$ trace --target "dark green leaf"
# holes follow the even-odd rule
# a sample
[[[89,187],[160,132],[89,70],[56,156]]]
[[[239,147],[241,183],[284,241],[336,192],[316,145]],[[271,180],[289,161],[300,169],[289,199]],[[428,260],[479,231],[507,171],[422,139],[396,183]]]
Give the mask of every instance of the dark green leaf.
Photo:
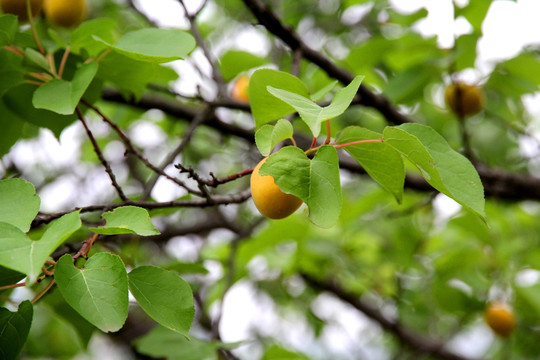
[[[18,20],[16,16],[11,14],[0,15],[0,47],[12,44],[14,41],[18,26]]]
[[[13,313],[4,308],[0,308],[0,359],[13,360],[18,359],[20,353],[26,341],[31,326],[33,315],[33,307],[31,302],[27,300],[21,303],[17,312]]]

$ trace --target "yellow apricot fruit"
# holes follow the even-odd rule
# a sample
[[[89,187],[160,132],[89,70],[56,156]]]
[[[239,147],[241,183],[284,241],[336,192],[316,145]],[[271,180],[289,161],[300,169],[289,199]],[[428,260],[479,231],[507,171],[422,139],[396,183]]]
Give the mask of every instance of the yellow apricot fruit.
[[[461,117],[469,116],[477,113],[481,111],[483,107],[483,95],[481,89],[474,85],[467,84],[462,82],[455,82],[448,87],[445,92],[445,101],[448,107],[456,114]]]
[[[3,12],[11,14],[18,16],[20,21],[28,21],[28,16],[26,4],[26,0],[0,0],[0,6]],[[43,5],[43,0],[30,0],[30,5],[32,17],[34,17],[40,12]]]
[[[516,325],[516,321],[514,313],[510,306],[502,302],[497,301],[490,303],[486,309],[484,316],[486,322],[491,329],[498,335],[502,337],[507,337],[511,334],[514,329]]]
[[[87,11],[85,0],[45,0],[44,5],[44,11],[48,20],[57,25],[64,27],[72,27],[81,23],[84,19],[86,17]]]
[[[283,193],[275,183],[273,177],[269,175],[260,175],[259,170],[262,165],[268,158],[265,158],[260,161],[253,171],[250,182],[252,197],[255,204],[260,213],[265,216],[272,219],[282,219],[292,214],[299,208],[302,203],[301,199],[291,194]]]
[[[240,102],[249,103],[249,95],[248,91],[249,85],[249,76],[245,75],[241,75],[235,82],[233,85],[231,92],[231,97],[236,100]]]

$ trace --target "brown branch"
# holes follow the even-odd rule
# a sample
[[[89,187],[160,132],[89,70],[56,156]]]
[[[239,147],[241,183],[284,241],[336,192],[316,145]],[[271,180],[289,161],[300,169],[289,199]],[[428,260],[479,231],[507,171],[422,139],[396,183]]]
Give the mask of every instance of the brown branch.
[[[118,183],[117,184],[116,178],[109,164],[105,158],[95,138],[87,125],[83,115],[79,107],[76,107],[76,112],[80,121],[83,125],[88,136],[93,146],[94,150],[100,161],[104,167],[111,181],[113,186],[116,190],[120,198],[124,201],[128,201],[127,197]]]
[[[207,199],[193,200],[182,200],[163,202],[140,201],[130,200],[123,201],[118,203],[98,205],[91,205],[89,206],[76,208],[72,210],[50,214],[42,213],[38,214],[32,223],[32,227],[49,222],[73,211],[79,210],[82,213],[97,211],[108,211],[123,206],[127,206],[129,205],[141,207],[147,209],[180,208],[203,208],[221,205],[238,204],[243,202],[250,198],[251,194],[249,188],[239,193],[224,195],[213,195],[211,204]]]
[[[341,287],[334,281],[321,281],[308,274],[301,274],[302,278],[313,288],[331,293],[341,300],[349,304],[379,324],[382,328],[391,333],[398,338],[400,342],[406,345],[417,353],[434,356],[440,359],[451,360],[470,360],[469,358],[459,355],[444,348],[444,343],[425,338],[404,327],[398,320],[388,318],[376,307],[362,300],[356,295],[347,291]]]
[[[149,168],[160,175],[165,177],[178,185],[183,188],[190,193],[199,196],[205,196],[202,193],[190,188],[184,183],[180,180],[169,175],[159,168],[154,165],[135,148],[128,137],[124,134],[122,130],[103,113],[99,109],[88,102],[84,100],[81,100],[82,103],[91,109],[99,115],[102,119],[105,122],[117,133],[126,147],[127,150],[138,158]]]
[[[242,0],[256,18],[260,24],[264,26],[268,31],[278,37],[290,47],[292,51],[300,51],[306,59],[317,65],[331,77],[337,79],[346,86],[355,78],[348,71],[334,64],[329,58],[307,46],[291,28],[285,27],[269,7],[264,4],[259,0]],[[374,93],[362,84],[357,92],[360,97],[360,104],[375,108],[392,124],[400,124],[412,121],[399,112],[390,102],[386,97]]]
[[[198,126],[202,124],[208,117],[211,112],[211,108],[207,107],[202,111],[195,116],[191,122],[182,139],[178,146],[172,151],[160,165],[158,168],[164,173],[165,168],[174,161],[176,157],[180,154],[191,139],[194,133]],[[154,187],[162,173],[157,173],[146,185],[143,191],[141,199],[146,200],[149,196]]]

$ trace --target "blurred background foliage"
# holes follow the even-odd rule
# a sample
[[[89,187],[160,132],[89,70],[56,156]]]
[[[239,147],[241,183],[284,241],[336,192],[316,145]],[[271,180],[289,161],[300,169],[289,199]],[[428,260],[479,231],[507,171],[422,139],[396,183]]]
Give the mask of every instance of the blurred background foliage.
[[[153,221],[163,234],[154,238],[114,236],[96,246],[119,254],[128,267],[150,264],[166,266],[182,275],[193,286],[198,306],[191,343],[158,327],[138,309],[132,307],[127,325],[118,334],[102,335],[51,292],[36,306],[34,323],[22,358],[128,358],[213,359],[224,355],[216,351],[223,343],[241,341],[232,353],[241,359],[432,359],[448,357],[415,346],[362,314],[342,296],[312,282],[329,280],[415,335],[420,342],[435,340],[462,358],[538,359],[540,334],[540,206],[537,198],[519,201],[487,197],[487,224],[446,198],[429,191],[407,190],[401,205],[364,175],[342,170],[344,208],[338,225],[325,231],[307,221],[304,208],[283,221],[261,221],[251,201],[217,208],[153,209]],[[270,0],[265,3],[310,46],[353,74],[365,75],[364,84],[374,92],[383,94],[405,115],[438,131],[457,150],[464,150],[459,120],[444,107],[444,90],[453,80],[461,79],[481,85],[485,98],[485,110],[465,120],[465,130],[470,138],[475,163],[504,173],[539,175],[539,116],[530,104],[540,88],[539,46],[529,46],[514,56],[478,69],[477,48],[483,33],[482,23],[493,1],[484,0],[456,1],[453,16],[469,23],[467,33],[456,35],[452,47],[442,47],[436,37],[419,33],[417,24],[429,15],[425,8],[406,14],[389,1],[343,0]],[[205,102],[214,100],[217,88],[210,75],[210,66],[199,46],[183,65],[148,65],[126,58],[124,71],[109,70],[105,59],[99,70],[107,88],[119,91],[125,98],[104,97],[96,104],[124,131],[152,163],[160,163],[188,131],[190,119],[165,108],[134,106],[130,100],[156,98],[192,112],[200,112]],[[79,123],[53,130],[61,142],[57,145],[51,133],[24,122],[10,141],[0,145],[3,177],[21,176],[34,184],[43,200],[42,211],[52,212],[115,201],[115,195]],[[230,88],[238,75],[251,73],[256,67],[270,67],[297,74],[313,93],[333,81],[325,72],[303,58],[298,64],[285,44],[258,24],[242,0],[209,0],[195,22]],[[254,166],[260,157],[251,138],[217,126],[199,126],[176,161],[192,167],[202,176],[226,176]],[[154,174],[127,155],[117,136],[95,118],[89,118],[95,134],[122,185],[133,198],[142,198],[145,183]],[[90,18],[109,18],[118,34],[159,23],[159,15],[145,14],[144,2],[91,0]],[[509,339],[497,338],[483,322],[483,312],[488,301],[502,299],[514,307],[519,325]],[[392,123],[373,108],[354,105],[331,125],[333,134],[352,124],[379,131]],[[222,122],[249,135],[254,123],[241,103],[216,109]],[[160,202],[190,197],[173,184],[160,179],[149,198]],[[215,189],[216,194],[237,192],[248,188],[247,176]],[[0,294],[2,302],[24,295],[24,291]],[[176,1],[179,27],[190,28]],[[100,214],[87,214],[85,220],[90,224],[97,222]],[[56,29],[60,37],[70,35],[68,30]],[[202,2],[188,3],[193,12]],[[0,50],[0,63],[10,54]],[[10,120],[0,114],[0,124]],[[45,39],[52,34],[42,27]],[[298,130],[304,125],[292,120]]]

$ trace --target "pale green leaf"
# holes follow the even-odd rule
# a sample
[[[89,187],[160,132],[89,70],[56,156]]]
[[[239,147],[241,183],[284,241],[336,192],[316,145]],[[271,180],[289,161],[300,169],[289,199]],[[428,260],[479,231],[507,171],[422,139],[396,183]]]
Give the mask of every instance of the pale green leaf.
[[[25,180],[18,178],[13,178],[0,181],[0,221],[11,224],[19,228],[23,232],[27,232],[30,228],[31,223],[37,214],[40,208],[40,198],[36,193],[33,185]]]
[[[94,35],[94,39],[108,46],[115,51],[129,57],[140,61],[162,63],[185,58],[195,47],[195,39],[187,32],[177,29],[169,29],[147,28],[126,33],[114,44],[110,43],[103,39]]]
[[[123,326],[128,314],[128,281],[125,267],[121,259],[116,255],[102,252],[90,257],[83,269],[79,269],[74,266],[72,257],[68,254],[61,257],[56,264],[54,276],[59,290],[67,303],[83,317],[96,327],[105,332],[115,332]]]
[[[114,209],[113,211],[105,213],[101,216],[107,221],[104,226],[90,228],[88,229],[98,234],[108,235],[121,234],[136,234],[144,236],[158,235],[159,231],[154,226],[151,221],[147,210],[136,206],[124,206]]]
[[[175,273],[157,267],[149,266],[142,266],[134,269],[128,274],[129,286],[130,291],[141,307],[150,317],[163,326],[187,336],[195,313],[191,286]]]
[[[292,137],[293,133],[293,129],[292,125],[288,120],[284,119],[280,119],[275,125],[265,125],[258,129],[255,135],[255,140],[257,147],[263,156],[268,156],[272,151],[275,146],[280,142],[284,140]]]

